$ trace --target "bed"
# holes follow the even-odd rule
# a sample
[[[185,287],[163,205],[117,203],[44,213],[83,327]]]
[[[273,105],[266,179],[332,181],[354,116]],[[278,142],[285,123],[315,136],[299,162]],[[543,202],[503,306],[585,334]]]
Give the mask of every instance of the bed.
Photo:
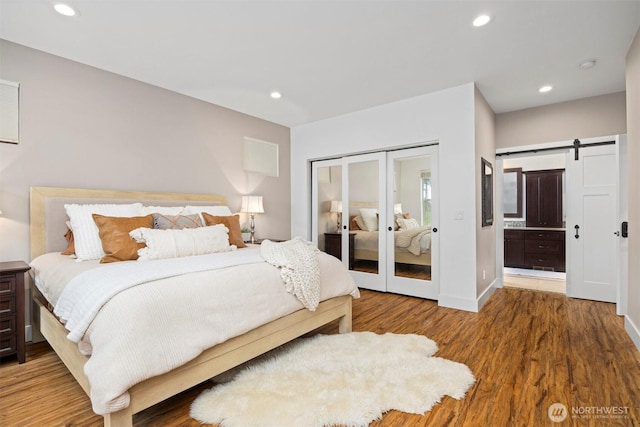
[[[261,318],[244,321],[246,330],[236,334],[231,327],[220,328],[224,333],[206,334],[205,345],[209,340],[222,339],[211,346],[200,350],[196,348],[193,355],[173,354],[175,345],[168,347],[165,342],[176,344],[165,336],[174,333],[173,323],[157,315],[158,321],[171,326],[155,339],[142,339],[140,352],[150,357],[161,358],[163,363],[178,363],[164,372],[157,372],[130,385],[121,396],[114,400],[117,404],[99,412],[103,415],[105,426],[132,426],[134,414],[257,356],[335,320],[339,321],[339,333],[351,332],[351,314],[352,298],[359,296],[355,285],[347,283],[348,272],[344,269],[344,276],[331,276],[326,271],[340,272],[339,262],[326,254],[318,254],[318,260],[323,274],[320,301],[315,311],[308,310],[290,294],[278,290],[278,304],[269,301],[269,307],[249,307],[257,313],[268,312],[262,317],[275,316],[265,321]],[[260,284],[270,288],[274,286],[266,277],[280,277],[276,269],[263,263],[254,263],[251,268],[244,265],[229,265],[219,270],[198,272],[179,276],[182,281],[179,293],[169,282],[172,278],[163,278],[128,289],[114,297],[100,309],[87,330],[91,343],[91,356],[86,356],[87,349],[68,339],[69,331],[51,311],[51,303],[44,294],[52,291],[49,287],[32,280],[34,339],[45,338],[87,394],[92,397],[92,377],[94,389],[101,389],[105,385],[95,380],[96,362],[104,358],[104,351],[114,351],[113,347],[102,351],[102,343],[121,340],[98,334],[102,330],[124,331],[114,335],[127,337],[130,329],[133,338],[152,336],[142,330],[136,333],[131,324],[117,325],[115,313],[122,313],[122,308],[115,305],[118,300],[133,305],[148,298],[130,298],[138,292],[142,295],[172,295],[171,316],[180,311],[181,304],[179,298],[190,289],[204,292],[204,275],[214,275],[220,284],[216,283],[216,292],[232,294],[232,285],[244,290],[253,280],[244,280],[240,283],[232,283],[231,278],[237,270],[248,271],[257,268],[256,273],[266,278]],[[226,205],[226,198],[215,195],[135,192],[39,187],[32,187],[30,200],[31,252],[32,264],[40,262],[38,269],[44,274],[43,259],[58,266],[58,252],[65,248],[66,217],[64,204],[127,203],[134,201],[147,205],[172,206],[192,205],[197,206]],[[218,304],[221,313],[225,305],[238,308],[238,299],[230,302],[221,298],[199,298],[190,294],[188,303]],[[259,248],[251,247],[219,255],[252,257]],[[66,261],[64,269],[91,270],[90,263]],[[124,318],[125,322],[135,318],[137,311],[129,310]],[[120,264],[123,268],[136,265],[137,260]],[[196,319],[205,325],[213,315]],[[128,362],[133,356],[123,352],[121,359]],[[72,273],[60,273],[55,270],[51,276],[64,276]],[[330,287],[326,282],[342,282],[336,287]],[[151,317],[145,317],[145,322],[155,322]],[[118,365],[120,357],[108,365]],[[153,365],[149,360],[144,360],[144,366]],[[243,316],[239,316],[239,323],[243,323]],[[139,305],[140,309],[153,309]],[[187,322],[181,318],[177,323]],[[223,335],[216,338],[208,335]]]

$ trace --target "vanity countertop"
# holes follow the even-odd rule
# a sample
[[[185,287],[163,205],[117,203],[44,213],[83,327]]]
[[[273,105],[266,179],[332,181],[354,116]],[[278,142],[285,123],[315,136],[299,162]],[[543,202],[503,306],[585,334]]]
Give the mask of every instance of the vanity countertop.
[[[542,231],[566,231],[566,229],[564,228],[559,228],[541,227],[511,226],[505,226],[504,229],[513,230],[521,230]]]

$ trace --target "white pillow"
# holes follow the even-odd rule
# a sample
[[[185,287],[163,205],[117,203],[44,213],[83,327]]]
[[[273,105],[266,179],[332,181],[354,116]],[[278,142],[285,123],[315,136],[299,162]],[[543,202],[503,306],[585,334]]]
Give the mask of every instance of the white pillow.
[[[188,229],[161,229],[137,228],[128,234],[139,243],[145,243],[147,247],[138,249],[138,261],[182,257],[229,251],[237,249],[236,245],[229,245],[228,230],[223,223],[218,225]]]
[[[182,206],[142,206],[140,216],[145,216],[151,214],[156,213],[164,215],[170,215],[172,216],[183,215],[186,207]]]
[[[378,210],[373,208],[360,208],[360,214],[364,222],[365,226],[368,231],[378,231]]]
[[[396,219],[400,231],[415,229],[420,227],[420,226],[415,218],[410,218],[406,219],[401,217]]]
[[[100,259],[105,255],[103,251],[98,229],[92,216],[93,213],[107,216],[120,217],[133,217],[140,216],[141,203],[134,203],[132,204],[66,204],[64,205],[73,232],[75,249],[77,260],[82,261],[87,260]]]

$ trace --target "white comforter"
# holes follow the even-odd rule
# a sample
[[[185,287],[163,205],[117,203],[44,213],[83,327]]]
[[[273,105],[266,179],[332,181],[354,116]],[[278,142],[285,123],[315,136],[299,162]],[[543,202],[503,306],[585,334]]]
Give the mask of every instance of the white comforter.
[[[286,291],[278,269],[263,261],[249,264],[230,266],[158,279],[130,287],[114,295],[95,315],[79,344],[84,354],[91,354],[84,368],[91,385],[91,398],[94,411],[99,414],[115,412],[129,405],[128,389],[140,381],[169,371],[195,358],[204,350],[266,323],[303,308],[297,298]],[[321,275],[320,300],[342,295],[360,296],[351,277],[338,260],[323,253],[317,253]],[[32,261],[37,286],[41,289],[50,289],[38,275],[46,276],[46,271],[40,271],[43,265],[50,261],[45,258],[42,262]],[[251,257],[251,252],[259,253],[259,247],[224,254]],[[55,276],[68,278],[69,273],[63,273],[64,268],[58,267]],[[142,264],[135,262],[112,264],[113,267],[126,264]],[[106,269],[111,266],[97,264],[95,268]]]

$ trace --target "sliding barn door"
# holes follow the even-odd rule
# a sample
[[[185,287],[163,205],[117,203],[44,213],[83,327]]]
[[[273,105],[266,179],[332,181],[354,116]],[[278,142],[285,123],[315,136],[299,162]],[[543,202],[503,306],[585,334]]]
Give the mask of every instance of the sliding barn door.
[[[582,149],[579,153],[579,159],[575,160],[573,150],[567,156],[567,219],[566,223],[567,249],[567,296],[616,303],[618,272],[617,201],[617,166],[615,145],[604,146]]]

